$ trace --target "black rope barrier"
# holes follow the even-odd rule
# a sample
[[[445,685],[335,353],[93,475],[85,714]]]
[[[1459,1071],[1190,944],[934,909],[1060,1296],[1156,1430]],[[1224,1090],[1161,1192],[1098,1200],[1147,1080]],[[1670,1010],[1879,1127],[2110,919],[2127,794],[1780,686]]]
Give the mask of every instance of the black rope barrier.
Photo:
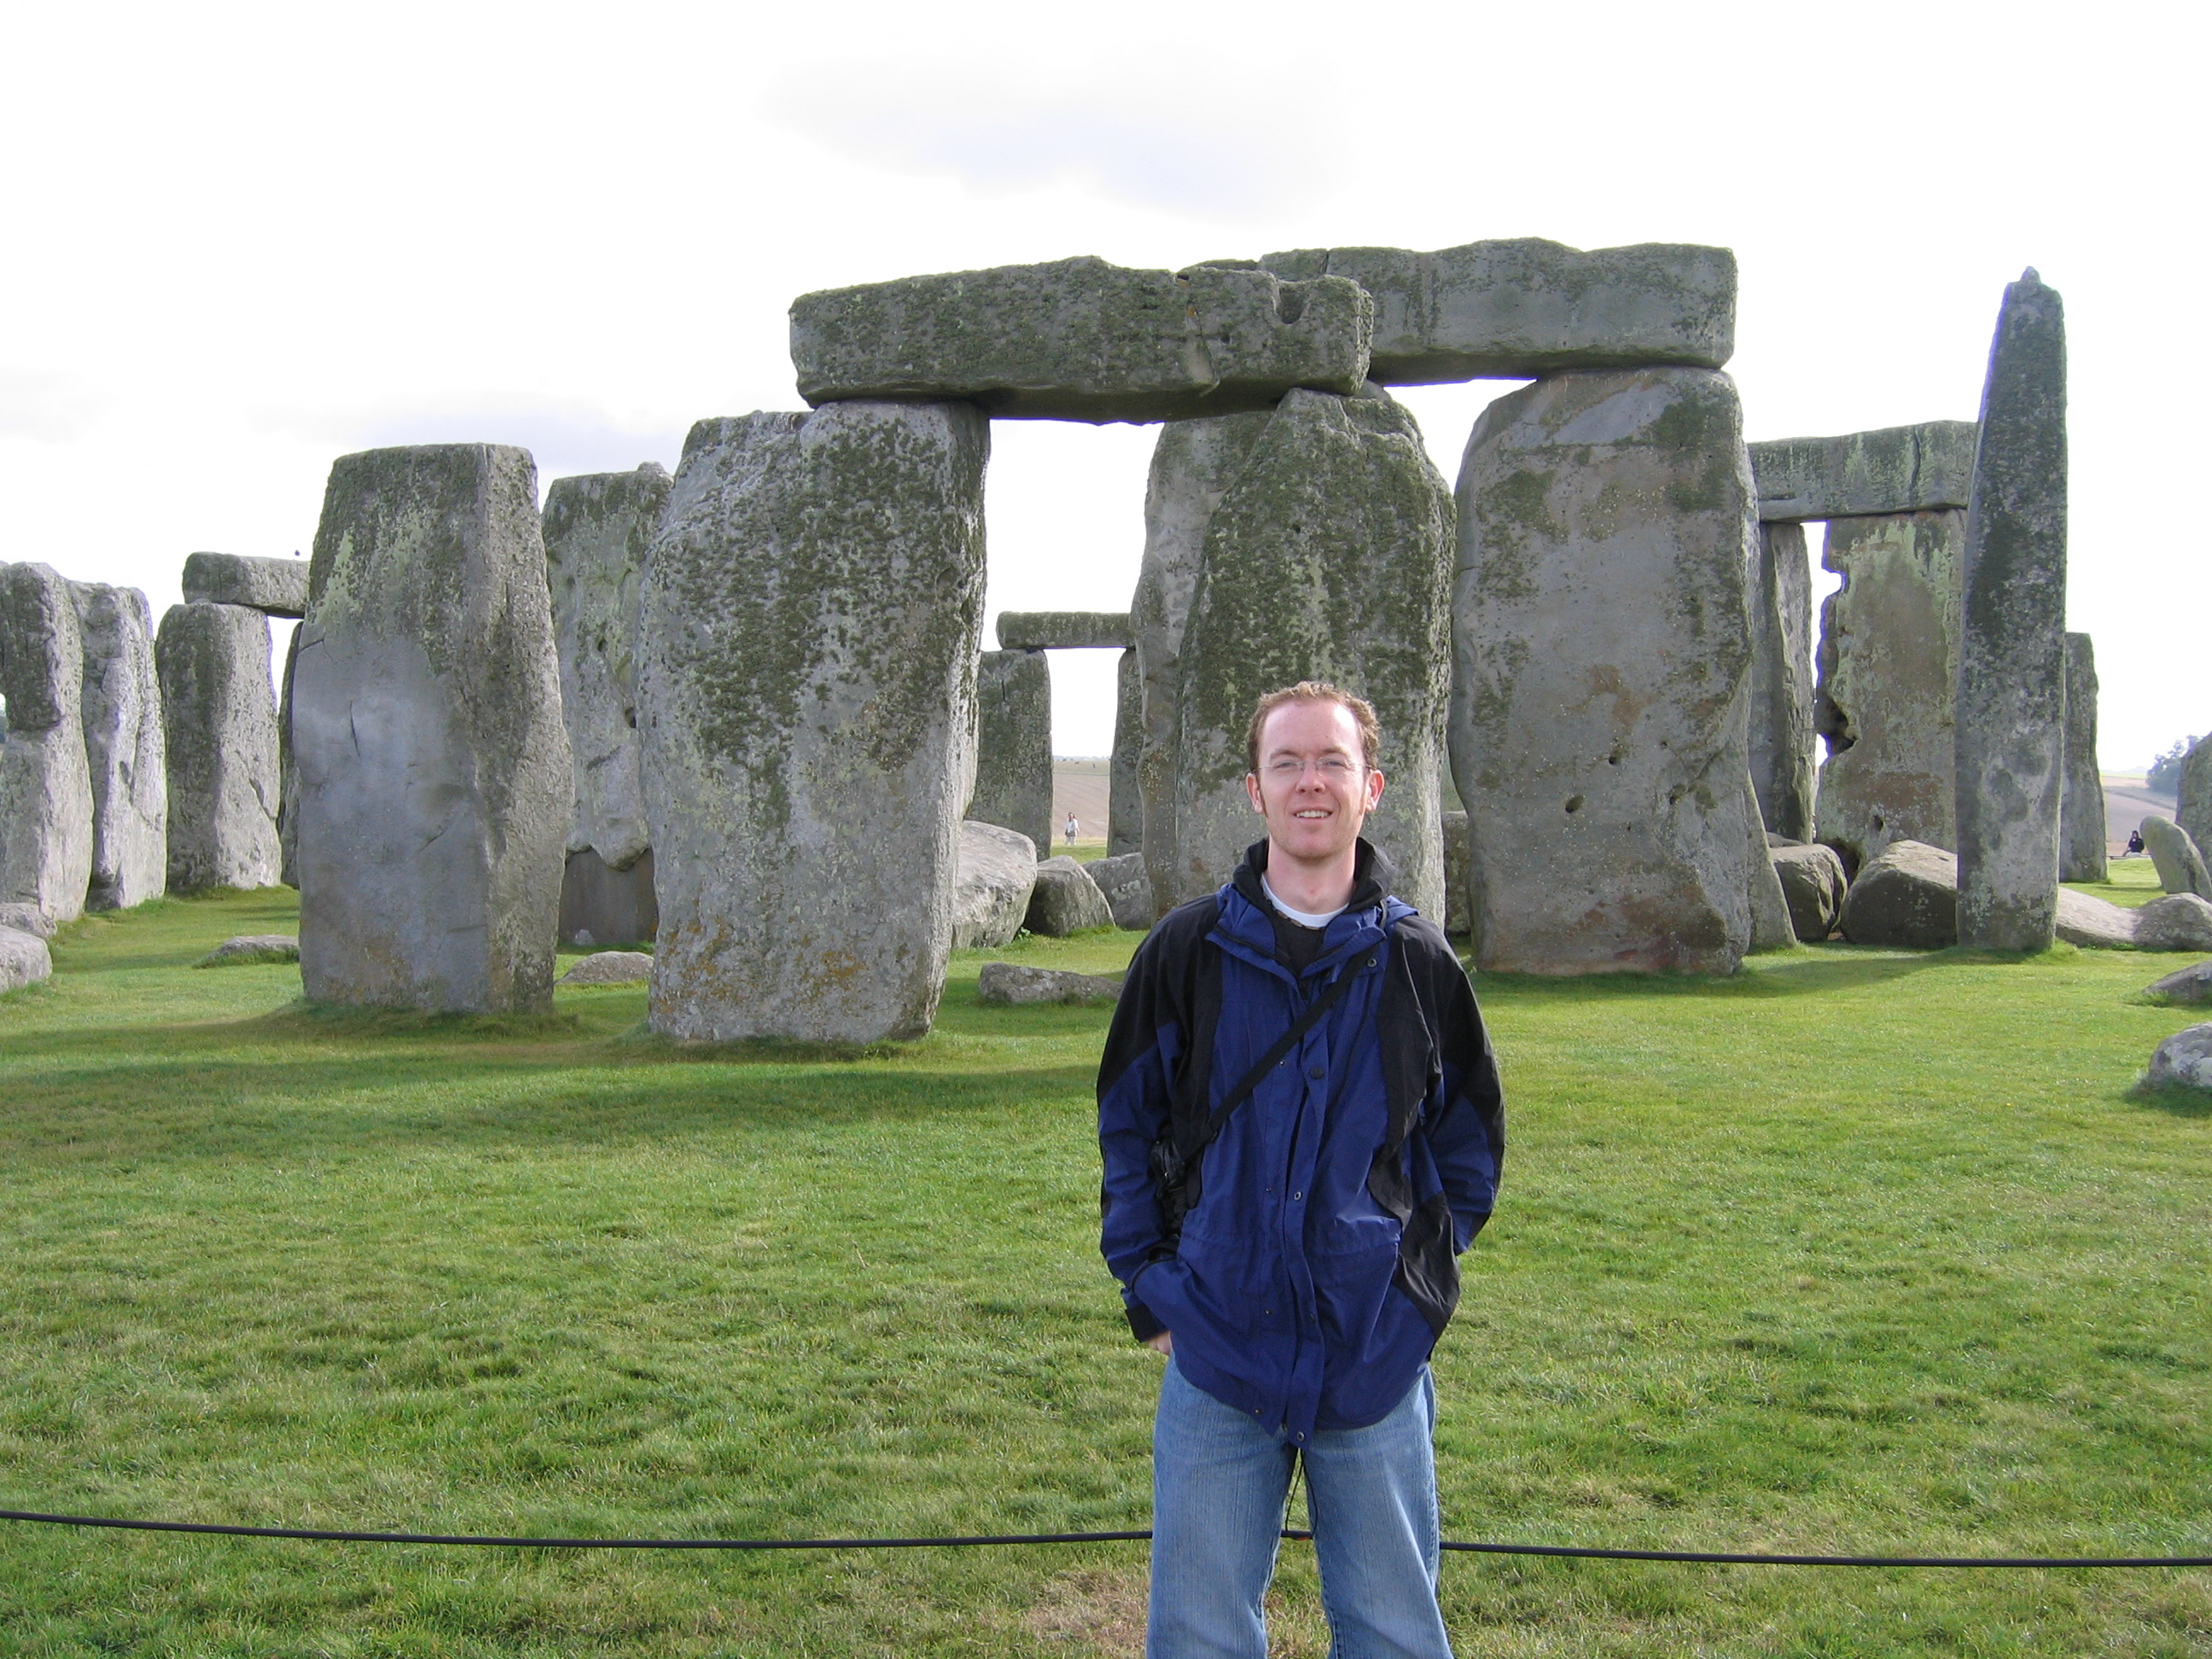
[[[334,1542],[562,1549],[763,1551],[897,1549],[1149,1541],[1151,1530],[797,1540],[569,1538],[380,1532],[144,1520],[0,1510],[0,1521],[120,1530]],[[1703,1564],[1887,1568],[1995,1568],[2014,1569],[2177,1568],[2212,1566],[2212,1556],[2069,1557],[1850,1555],[1663,1550],[1443,1540],[1444,1552],[1560,1558]],[[1310,1540],[1310,1528],[1283,1528],[1285,1540]]]

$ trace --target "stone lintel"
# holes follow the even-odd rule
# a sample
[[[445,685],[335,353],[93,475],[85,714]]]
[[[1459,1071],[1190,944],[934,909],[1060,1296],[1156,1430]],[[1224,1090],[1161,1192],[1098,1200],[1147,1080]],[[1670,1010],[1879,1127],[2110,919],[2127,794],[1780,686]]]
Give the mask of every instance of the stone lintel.
[[[268,616],[300,619],[305,615],[311,562],[302,558],[256,557],[212,552],[196,552],[186,556],[181,584],[185,602],[224,604],[258,611]]]
[[[1128,649],[1133,642],[1129,612],[1052,611],[1000,612],[995,629],[1000,648],[1008,650],[1098,649]]]
[[[1974,422],[1940,421],[1827,437],[1789,438],[1749,444],[1761,520],[1769,522],[1802,521],[1964,507],[1969,506],[1978,427]]]

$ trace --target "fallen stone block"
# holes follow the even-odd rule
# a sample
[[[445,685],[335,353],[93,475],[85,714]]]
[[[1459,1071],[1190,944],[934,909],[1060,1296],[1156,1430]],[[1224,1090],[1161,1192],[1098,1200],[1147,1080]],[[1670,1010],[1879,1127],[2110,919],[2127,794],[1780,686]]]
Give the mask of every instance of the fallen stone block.
[[[34,933],[0,926],[0,995],[50,978],[52,971],[51,954],[45,939]]]
[[[82,913],[93,864],[93,794],[82,717],[82,659],[80,628],[69,583],[44,563],[0,564],[0,702],[5,706],[5,741],[0,743],[0,902],[28,905],[50,924],[71,921]]]
[[[1946,850],[1911,841],[1897,841],[1861,867],[1846,896],[1839,921],[1840,930],[1850,943],[1926,950],[1943,949],[1958,943],[1957,859]]]
[[[951,949],[996,949],[1011,943],[1024,925],[1036,871],[1036,845],[1026,836],[996,824],[966,819],[960,826],[957,874],[952,902]]]
[[[1127,930],[1148,931],[1156,916],[1146,867],[1141,851],[1094,860],[1084,867],[1106,900],[1115,927]]]
[[[2134,942],[2142,949],[2158,951],[2212,951],[2212,903],[2195,893],[2175,893],[2147,904],[2136,912]]]
[[[550,1006],[564,851],[573,814],[573,790],[532,458],[511,446],[454,443],[374,450],[339,458],[331,469],[314,548],[313,596],[293,676],[293,737],[298,781],[301,969],[306,995],[316,1002],[441,1012],[545,1012]]]
[[[996,621],[996,634],[1001,649],[1010,651],[1097,648],[1127,649],[1132,645],[1131,620],[1128,612],[1040,611],[1028,612],[1002,611]]]
[[[152,619],[146,596],[137,589],[73,581],[70,585],[82,646],[82,716],[92,798],[92,854],[86,908],[95,911],[128,908],[160,896],[167,890],[167,787],[165,733]]]
[[[653,958],[650,953],[628,951],[601,951],[587,955],[559,977],[556,985],[587,986],[647,982],[652,978]]]
[[[1480,241],[1427,252],[1377,246],[1302,250],[1266,255],[1258,265],[1291,280],[1347,276],[1371,295],[1376,308],[1368,378],[1383,385],[1421,385],[1666,364],[1717,368],[1732,356],[1737,283],[1736,258],[1729,249],[1689,245],[1643,244],[1584,251],[1537,238]]]
[[[1820,520],[1864,515],[1887,515],[1949,508],[1963,510],[1969,505],[1977,433],[1973,422],[1942,421],[1838,435],[1762,441],[1749,445],[1760,517],[1765,521]]]
[[[1964,556],[1954,750],[1960,943],[1971,949],[2026,953],[2047,949],[2055,936],[2061,801],[2064,775],[2065,615],[2068,544],[2067,355],[2062,299],[2030,270],[2004,291],[1983,393]]]
[[[678,1040],[721,1042],[760,1037],[860,1044],[926,1034],[941,993],[951,942],[963,793],[972,775],[975,671],[984,592],[983,485],[989,423],[969,404],[836,402],[810,415],[776,412],[699,422],[691,431],[642,586],[639,696],[660,917],[648,1025]]]
[[[994,417],[1148,422],[1268,408],[1295,386],[1353,393],[1366,374],[1372,305],[1358,286],[1340,277],[1287,283],[1260,270],[1135,270],[1084,256],[1051,263],[910,277],[801,295],[791,307],[791,349],[800,394],[808,403],[881,398],[973,401]]]
[[[303,618],[308,603],[310,561],[298,558],[255,557],[200,551],[188,556],[183,570],[182,588],[185,603],[233,605],[259,611],[268,616],[294,619]]]
[[[1054,792],[1050,672],[1042,652],[1006,650],[980,653],[976,673],[977,722],[974,787],[964,812],[965,818],[1002,825],[1029,838],[1036,848],[1048,848],[1052,840]]]
[[[1746,590],[1755,532],[1736,392],[1727,376],[1710,370],[1670,368],[1563,375],[1537,381],[1490,404],[1471,433],[1460,477],[1450,745],[1455,789],[1469,814],[1475,948],[1483,969],[1557,975],[1634,971],[1734,972],[1753,944],[1789,944],[1788,909],[1765,848],[1747,763],[1746,680],[1753,657]]]
[[[1826,940],[1838,927],[1849,884],[1842,859],[1832,848],[1815,843],[1771,848],[1769,854],[1784,893],[1794,937],[1801,942],[1815,943]]]
[[[2137,948],[2140,911],[2122,907],[2063,886],[2058,891],[2054,933],[2058,939],[2081,948],[2130,950]],[[2211,939],[2205,948],[2212,948]]]
[[[2146,988],[2145,995],[2158,1000],[2179,1005],[2212,1003],[2212,961],[2205,961],[2166,975]]]
[[[2194,839],[2174,821],[2154,815],[2144,817],[2137,827],[2146,851],[2152,858],[2162,890],[2168,894],[2191,894],[2212,898],[2212,873]]]
[[[1002,963],[984,963],[978,978],[978,1001],[996,1006],[1057,1004],[1110,1003],[1119,997],[1120,980],[1067,971]]]
[[[277,820],[282,789],[276,710],[271,687],[269,622],[265,614],[238,605],[204,604],[173,605],[164,616],[156,639],[167,773],[167,885],[178,893],[225,887],[251,889],[276,884],[283,873]]]
[[[1112,909],[1084,866],[1071,856],[1060,855],[1037,864],[1024,924],[1032,933],[1061,938],[1087,929],[1115,926]]]
[[[51,939],[58,929],[56,921],[34,903],[14,902],[0,903],[0,928],[30,933],[40,939]]]
[[[291,935],[236,935],[222,942],[191,965],[199,968],[296,963],[300,957],[299,940]]]
[[[2141,1085],[2149,1089],[2181,1088],[2212,1091],[2212,1024],[2199,1024],[2185,1029],[2163,1041],[2155,1051]]]

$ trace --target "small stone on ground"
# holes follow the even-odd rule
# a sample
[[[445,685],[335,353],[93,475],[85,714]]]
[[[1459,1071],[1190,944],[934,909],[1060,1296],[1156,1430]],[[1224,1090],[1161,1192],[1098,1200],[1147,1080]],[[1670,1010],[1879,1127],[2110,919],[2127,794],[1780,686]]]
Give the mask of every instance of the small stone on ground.
[[[978,1000],[998,1006],[1110,1001],[1118,996],[1121,987],[1117,979],[996,962],[984,964],[978,977]]]
[[[651,981],[653,957],[647,952],[625,951],[595,951],[580,960],[555,982],[559,985],[598,985],[634,983]]]
[[[0,994],[50,978],[52,972],[51,955],[43,937],[9,927],[0,927]]]
[[[2208,960],[2166,975],[2146,988],[2146,995],[2164,1000],[2168,1004],[2185,1005],[2212,1002],[2212,960]]]
[[[2212,1024],[2200,1024],[2188,1027],[2167,1038],[2155,1051],[2142,1082],[2148,1088],[2187,1088],[2212,1092]]]
[[[2212,951],[2212,902],[2192,892],[2173,893],[2145,905],[2136,912],[2136,942],[2140,948],[2154,951]]]
[[[285,935],[247,935],[233,937],[222,942],[193,965],[199,967],[211,967],[298,962],[299,946],[295,937]]]

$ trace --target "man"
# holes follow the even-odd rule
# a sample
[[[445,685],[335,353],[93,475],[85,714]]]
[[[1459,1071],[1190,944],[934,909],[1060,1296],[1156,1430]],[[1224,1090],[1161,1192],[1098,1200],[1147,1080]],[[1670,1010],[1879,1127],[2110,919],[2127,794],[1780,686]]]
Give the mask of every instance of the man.
[[[1147,1653],[1154,1659],[1265,1659],[1263,1606],[1294,1465],[1302,1458],[1336,1659],[1449,1659],[1436,1593],[1439,1549],[1428,1358],[1458,1298],[1457,1257],[1489,1216],[1503,1152],[1503,1112],[1494,1061],[1467,977],[1437,927],[1389,894],[1390,866],[1358,833],[1383,793],[1374,714],[1366,703],[1327,684],[1304,682],[1261,699],[1248,732],[1248,793],[1267,832],[1219,892],[1171,911],[1139,948],[1121,995],[1099,1074],[1104,1251],[1137,1337],[1170,1357],[1156,1419],[1154,1534]]]

